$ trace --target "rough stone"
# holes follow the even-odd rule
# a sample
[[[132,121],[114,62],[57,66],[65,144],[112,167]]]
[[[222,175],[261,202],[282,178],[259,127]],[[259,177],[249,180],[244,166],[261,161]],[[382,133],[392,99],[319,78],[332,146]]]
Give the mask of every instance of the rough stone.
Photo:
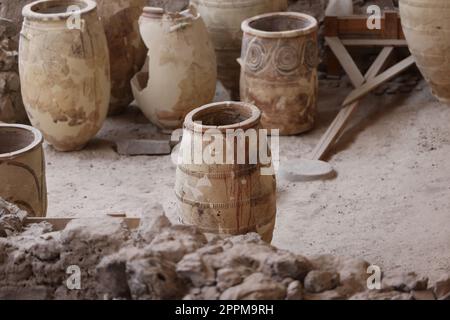
[[[432,290],[425,290],[421,291],[412,291],[412,295],[415,301],[416,300],[436,300],[436,298]]]
[[[156,300],[181,299],[185,294],[186,289],[183,282],[178,276],[176,272],[176,267],[174,263],[165,259],[158,255],[146,255],[142,256],[137,256],[126,263],[126,269],[127,279],[132,298],[138,300]]]
[[[445,275],[440,279],[436,282],[433,288],[433,291],[437,299],[442,300],[449,300],[450,298],[450,275]]]
[[[303,298],[303,287],[301,282],[299,281],[294,281],[289,284],[287,288],[287,293],[286,300],[302,300]]]
[[[44,286],[26,287],[27,288],[21,287],[5,286],[7,287],[0,287],[0,300],[43,300],[50,299],[51,295],[49,288]]]
[[[97,292],[106,299],[131,299],[131,294],[126,273],[127,261],[130,257],[138,253],[136,248],[123,248],[120,252],[103,258],[100,263],[96,268],[96,271],[98,284]]]
[[[139,228],[131,231],[121,219],[112,218],[98,219],[78,219],[71,221],[63,231],[53,231],[51,225],[44,223],[29,226],[0,239],[0,298],[11,299],[202,299],[210,300],[223,299],[248,299],[324,300],[361,299],[377,300],[408,299],[432,299],[435,293],[441,300],[450,298],[449,277],[444,277],[427,291],[427,278],[422,278],[413,273],[403,275],[386,274],[382,291],[367,291],[366,283],[368,263],[363,260],[342,258],[328,255],[315,257],[310,259],[275,248],[265,243],[255,234],[227,238],[213,237],[208,241],[204,234],[192,227],[172,226],[165,216],[162,209],[154,207],[154,218],[144,217]],[[66,283],[68,278],[67,267],[75,265],[81,269],[82,290],[69,290]]]
[[[203,246],[207,244],[207,240],[203,233],[194,227],[178,225],[168,229],[164,229],[161,233],[156,236],[150,244],[151,248],[154,252],[158,252],[165,258],[176,263],[180,261],[184,256],[195,251]]]
[[[217,286],[221,291],[225,291],[227,289],[240,284],[241,282],[242,284],[243,278],[242,273],[237,270],[229,268],[222,268],[224,269],[220,269],[217,273]]]
[[[265,262],[263,264],[263,268],[261,268],[267,272],[264,272],[273,276],[275,275],[278,277],[284,278],[289,277],[294,279],[303,281],[306,276],[312,269],[312,265],[306,258],[289,252],[283,251],[279,251],[275,254],[269,255]]]
[[[359,293],[351,297],[350,300],[412,300],[412,295],[408,293],[404,293],[396,291],[389,291],[385,292],[375,291],[366,291],[362,293]]]
[[[304,281],[305,288],[307,292],[312,293],[322,293],[322,292],[335,289],[339,284],[340,278],[338,273],[325,271],[314,270],[314,271],[309,272]]]
[[[261,273],[255,273],[245,279],[243,283],[237,286],[231,288],[225,291],[220,297],[221,300],[280,300],[285,299],[286,295],[286,288],[282,285],[280,283],[276,282],[269,277]]]
[[[385,290],[394,289],[398,291],[406,292],[426,290],[428,286],[428,278],[424,277],[419,277],[415,272],[411,272],[407,273],[403,273],[391,274],[383,278],[382,283],[382,288]]]
[[[16,206],[7,202],[0,198],[0,237],[7,237],[18,233],[22,231],[24,221],[27,215],[25,211],[21,210]]]
[[[313,269],[339,273],[341,286],[339,290],[346,296],[350,296],[367,289],[367,280],[369,276],[367,271],[370,264],[366,261],[362,259],[358,259],[341,257],[337,257],[330,255],[319,255],[311,258],[310,260],[313,266]]]
[[[331,290],[325,291],[321,293],[305,293],[304,296],[304,300],[309,300],[313,301],[322,300],[344,300],[346,296],[342,294],[339,290],[335,289],[336,290]]]
[[[148,213],[146,213],[142,216],[139,228],[137,234],[137,241],[145,244],[151,243],[158,234],[164,229],[173,226],[165,214],[163,207],[159,204],[148,209]]]
[[[193,253],[186,256],[179,262],[176,269],[178,274],[184,279],[188,281],[195,287],[209,286],[215,283],[215,271],[213,267],[209,264],[204,262],[201,254],[197,253]]]

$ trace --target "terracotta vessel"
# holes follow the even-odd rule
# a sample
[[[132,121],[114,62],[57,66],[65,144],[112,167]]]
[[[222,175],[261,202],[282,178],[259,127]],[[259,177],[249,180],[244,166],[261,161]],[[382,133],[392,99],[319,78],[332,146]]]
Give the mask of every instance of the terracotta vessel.
[[[45,139],[58,150],[63,151],[81,150],[100,129],[106,117],[110,95],[110,74],[108,49],[104,29],[98,17],[95,2],[88,0],[44,0],[33,2],[23,8],[24,21],[20,39],[19,66],[23,100],[32,124],[43,132]],[[70,12],[69,8],[81,8],[75,12]]]
[[[279,1],[267,0],[191,0],[198,10],[205,21],[216,51],[218,66],[218,77],[226,89],[230,90],[231,98],[238,101],[239,93],[239,78],[240,68],[236,61],[240,56],[242,40],[241,23],[246,19],[257,15],[274,11],[283,11],[287,9],[287,1],[283,0]]]
[[[242,64],[241,79],[241,100],[254,104],[262,109],[262,126],[267,129],[279,129],[281,135],[292,135],[301,133],[313,128],[317,107],[318,85],[317,67],[318,59],[317,30],[317,21],[311,16],[298,13],[274,13],[253,17],[243,22],[242,27],[244,34],[242,56],[240,60]]]
[[[133,93],[140,108],[149,120],[163,130],[171,130],[181,128],[186,114],[198,107],[211,102],[214,98],[217,79],[215,54],[203,21],[194,8],[189,9],[179,13],[167,13],[163,9],[146,7],[140,21],[141,35],[148,49],[148,65],[132,79]]]
[[[140,36],[138,21],[142,11],[148,0],[96,0],[99,15],[105,30],[109,48],[111,75],[111,97],[108,115],[116,115],[122,113],[129,105],[133,100],[133,96],[130,82],[132,78],[142,67],[146,58],[147,50]]]
[[[450,103],[450,1],[446,0],[400,0],[400,12],[404,34],[408,42],[409,48],[415,59],[417,65],[428,82],[432,89],[434,95],[440,100],[444,102]]]
[[[244,234],[250,232],[258,232],[265,241],[271,242],[276,218],[276,182],[271,165],[271,158],[263,162],[260,153],[269,150],[267,138],[259,136],[260,110],[252,105],[239,102],[225,102],[207,105],[192,111],[186,118],[184,132],[179,154],[176,182],[176,194],[178,199],[180,219],[184,224],[197,226],[205,232],[227,235]],[[246,134],[251,138],[238,140]],[[231,135],[238,134],[236,140]]]
[[[27,211],[30,216],[43,217],[46,215],[47,207],[47,196],[45,172],[45,160],[42,146],[43,138],[39,130],[29,126],[21,125],[16,125],[0,124],[0,197],[9,202],[15,203],[22,209]]]

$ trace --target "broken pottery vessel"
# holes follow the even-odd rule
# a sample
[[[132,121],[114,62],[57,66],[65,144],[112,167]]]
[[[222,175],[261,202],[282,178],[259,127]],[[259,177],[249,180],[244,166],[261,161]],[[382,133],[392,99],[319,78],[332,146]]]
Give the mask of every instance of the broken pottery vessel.
[[[243,22],[242,27],[244,33],[242,53],[240,61],[242,65],[241,76],[241,100],[257,105],[263,111],[261,123],[265,129],[279,129],[281,135],[292,135],[304,132],[313,128],[317,107],[318,85],[317,66],[318,62],[317,25],[316,19],[311,16],[305,14],[289,12],[290,13],[276,13],[257,16]]]
[[[133,100],[133,96],[130,81],[135,74],[141,69],[145,61],[147,50],[140,36],[139,31],[138,19],[143,9],[147,3],[147,0],[96,0],[99,15],[105,29],[109,50],[111,69],[111,97],[108,115],[116,115],[122,113],[129,105]]]
[[[267,242],[271,243],[276,219],[276,182],[274,172],[271,166],[270,152],[266,136],[259,136],[261,114],[258,108],[249,104],[238,102],[223,102],[208,105],[197,109],[187,115],[179,155],[176,179],[176,193],[178,200],[180,219],[184,224],[197,226],[204,232],[226,235],[233,235],[257,232]],[[269,155],[266,161],[261,158],[262,153]],[[245,133],[252,137],[245,142]],[[236,138],[231,137],[235,134]]]
[[[45,160],[42,146],[43,140],[42,134],[36,129],[32,127],[23,125],[0,124],[0,197],[10,202],[14,203],[22,209],[28,212],[29,216],[45,217],[47,208],[47,196],[45,170]]]
[[[417,65],[431,87],[434,95],[442,102],[450,103],[450,1],[446,0],[400,0],[400,12],[403,30],[410,50],[415,59]]]
[[[31,3],[23,8],[24,21],[21,33],[19,56],[19,69],[24,103],[32,124],[41,130],[46,140],[60,151],[72,151],[82,149],[87,143],[100,129],[107,115],[110,93],[110,73],[108,49],[104,30],[97,14],[96,3],[91,0],[45,0]],[[68,11],[78,5],[80,10],[73,12]]]
[[[160,8],[146,7],[139,21],[142,38],[148,48],[148,63],[141,72],[134,77],[131,83],[136,101],[146,117],[163,130],[174,130],[182,127],[184,118],[191,110],[211,102],[214,98],[217,80],[216,61],[213,46],[209,39],[205,25],[201,17],[193,7],[179,13],[169,13]]]
[[[193,0],[190,2],[195,5],[205,21],[216,51],[218,66],[218,77],[226,89],[230,91],[231,99],[238,100],[239,94],[239,76],[240,68],[236,60],[240,55],[242,40],[242,33],[240,28],[242,21],[253,16],[274,11],[285,11],[287,8],[287,0],[279,0],[275,1],[271,0]]]

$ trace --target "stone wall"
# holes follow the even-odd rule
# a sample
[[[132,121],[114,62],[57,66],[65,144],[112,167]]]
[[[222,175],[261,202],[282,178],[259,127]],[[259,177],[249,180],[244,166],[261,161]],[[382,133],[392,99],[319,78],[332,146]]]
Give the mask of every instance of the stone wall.
[[[384,277],[381,290],[367,291],[367,262],[360,259],[348,259],[325,255],[308,258],[267,245],[255,234],[232,237],[225,239],[203,234],[193,227],[172,225],[159,208],[153,209],[149,216],[142,219],[140,227],[131,231],[121,219],[105,218],[71,221],[64,230],[53,232],[52,226],[46,223],[32,225],[22,228],[23,215],[18,208],[0,201],[0,299],[230,299],[237,300],[244,299],[307,300],[332,299],[450,299],[450,277],[446,276],[434,285],[428,284],[428,279],[412,273],[399,275],[388,275]],[[78,266],[81,271],[81,290],[69,290],[67,284],[69,266]]]
[[[28,119],[23,104],[20,91],[20,81],[18,71],[18,47],[19,35],[22,19],[21,11],[23,6],[32,0],[0,0],[0,121],[7,122],[12,122],[27,123]]]

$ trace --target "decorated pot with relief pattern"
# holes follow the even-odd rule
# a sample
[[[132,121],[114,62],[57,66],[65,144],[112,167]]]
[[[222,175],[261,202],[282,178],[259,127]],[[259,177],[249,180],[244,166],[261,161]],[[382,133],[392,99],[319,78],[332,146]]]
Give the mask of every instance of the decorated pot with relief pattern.
[[[241,58],[241,76],[240,91],[242,101],[257,105],[262,111],[261,125],[267,129],[279,129],[281,135],[293,135],[305,132],[313,128],[317,109],[318,83],[317,66],[318,62],[317,21],[311,16],[305,14],[289,12],[284,13],[280,12],[256,16],[243,22],[242,27],[244,34]]]

